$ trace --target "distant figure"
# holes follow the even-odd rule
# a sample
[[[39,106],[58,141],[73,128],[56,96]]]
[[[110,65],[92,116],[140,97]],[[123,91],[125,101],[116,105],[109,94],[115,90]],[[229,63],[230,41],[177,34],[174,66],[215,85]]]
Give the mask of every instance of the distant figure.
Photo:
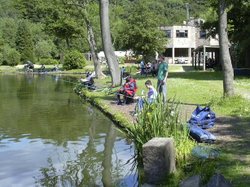
[[[137,90],[137,87],[135,79],[134,79],[130,76],[129,75],[126,79],[126,81],[122,87],[118,90],[116,94],[117,96],[117,104],[120,105],[124,104],[128,104],[132,103],[133,99],[134,96]],[[121,100],[121,96],[123,96],[123,101]]]
[[[165,57],[161,55],[159,58],[160,63],[158,67],[158,71],[157,78],[158,79],[157,84],[157,89],[158,93],[163,95],[164,102],[166,102],[167,94],[167,84],[168,68],[168,64],[165,60]]]
[[[26,63],[24,66],[25,71],[29,72],[33,72],[34,68],[34,66],[32,62],[31,61],[27,61],[27,65]]]
[[[158,62],[156,59],[155,61],[152,65],[151,68],[151,72],[153,77],[157,76],[158,66]]]
[[[50,70],[53,71],[59,71],[59,69],[58,65],[56,65]]]
[[[145,65],[143,59],[140,63],[140,74],[143,75],[145,74]]]
[[[146,65],[145,71],[146,75],[150,74],[151,70],[151,67],[152,65],[149,61]]]
[[[45,65],[43,63],[40,68],[37,70],[40,72],[45,72]]]
[[[121,77],[124,78],[126,73],[126,68],[123,66],[122,65],[121,72]]]

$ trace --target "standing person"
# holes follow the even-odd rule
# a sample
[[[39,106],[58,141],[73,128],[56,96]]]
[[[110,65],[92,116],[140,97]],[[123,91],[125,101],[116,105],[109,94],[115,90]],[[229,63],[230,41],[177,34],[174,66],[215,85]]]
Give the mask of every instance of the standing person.
[[[156,59],[155,61],[152,65],[151,68],[151,72],[153,77],[157,76],[158,68],[158,62]]]
[[[124,78],[125,76],[126,70],[124,66],[122,66],[121,71],[121,77]]]
[[[166,102],[167,96],[167,85],[166,85],[168,73],[168,64],[165,60],[165,57],[161,55],[159,58],[160,63],[158,67],[158,71],[157,78],[158,79],[157,84],[157,89],[158,93],[163,95],[164,102]]]
[[[145,74],[145,65],[143,59],[140,63],[140,67],[141,73],[140,71],[141,75],[143,75]]]

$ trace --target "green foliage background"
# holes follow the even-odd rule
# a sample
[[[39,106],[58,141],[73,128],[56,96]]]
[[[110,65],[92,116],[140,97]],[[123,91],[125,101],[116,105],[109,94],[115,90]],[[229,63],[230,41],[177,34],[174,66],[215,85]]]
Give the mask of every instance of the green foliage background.
[[[55,0],[52,4],[50,0],[0,0],[0,52],[3,57],[3,53],[1,49],[5,44],[16,50],[21,54],[21,61],[32,60],[36,63],[43,58],[48,58],[59,59],[62,64],[65,51],[74,49],[84,53],[90,51],[87,39],[87,32],[86,25],[83,14],[88,18],[93,28],[97,45],[97,51],[102,51],[100,28],[99,1],[93,0],[89,1],[67,0]],[[181,24],[187,19],[187,9],[190,17],[197,18],[204,18],[206,21],[205,27],[210,30],[213,35],[217,32],[217,1],[213,0],[206,1],[200,0],[121,0],[110,0],[110,17],[112,40],[115,50],[125,50],[132,49],[137,53],[149,56],[156,50],[161,52],[162,44],[166,42],[163,32],[162,34],[157,27],[166,25]],[[250,26],[249,14],[250,10],[249,0],[236,0],[234,1],[226,0],[231,5],[228,11],[230,38],[231,42],[235,45],[235,55],[239,63],[245,59],[244,52],[248,51],[250,40],[246,36]]]

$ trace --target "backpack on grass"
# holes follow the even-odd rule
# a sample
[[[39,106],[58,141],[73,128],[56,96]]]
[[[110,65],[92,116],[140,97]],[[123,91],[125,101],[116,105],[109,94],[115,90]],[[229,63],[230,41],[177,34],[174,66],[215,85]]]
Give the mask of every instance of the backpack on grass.
[[[216,117],[215,113],[211,110],[209,106],[207,106],[203,108],[199,106],[197,106],[195,110],[194,110],[188,123],[197,125],[204,129],[210,128],[213,127],[216,119]]]
[[[192,124],[188,124],[189,131],[190,131],[189,133],[192,138],[198,142],[210,143],[214,143],[216,141],[216,137],[211,133],[206,130],[205,130],[201,128],[196,125]]]

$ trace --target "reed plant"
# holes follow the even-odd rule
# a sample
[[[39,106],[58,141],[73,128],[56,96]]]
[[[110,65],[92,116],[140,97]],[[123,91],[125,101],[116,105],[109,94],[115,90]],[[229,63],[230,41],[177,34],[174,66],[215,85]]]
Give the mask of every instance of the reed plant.
[[[186,125],[179,121],[179,105],[174,99],[170,99],[166,102],[163,102],[163,100],[160,96],[154,103],[149,103],[145,102],[143,110],[138,113],[137,119],[136,123],[132,126],[126,128],[127,136],[133,140],[135,145],[136,149],[137,156],[139,163],[142,163],[142,146],[151,139],[155,137],[169,137],[173,138],[175,142],[176,152],[176,161],[179,166],[183,166],[185,164],[191,153],[192,148],[195,146],[195,142],[189,138],[189,131]]]

